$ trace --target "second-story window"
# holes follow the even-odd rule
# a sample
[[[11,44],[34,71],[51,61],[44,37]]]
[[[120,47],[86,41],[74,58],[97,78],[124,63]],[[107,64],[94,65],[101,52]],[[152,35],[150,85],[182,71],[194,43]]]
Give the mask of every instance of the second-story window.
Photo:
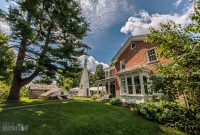
[[[158,60],[156,52],[156,49],[154,48],[147,50],[147,53],[148,63],[154,62]]]
[[[131,44],[131,49],[132,49],[136,48],[136,44],[137,43],[133,42]]]
[[[120,63],[120,70],[125,69],[125,60],[121,60]]]

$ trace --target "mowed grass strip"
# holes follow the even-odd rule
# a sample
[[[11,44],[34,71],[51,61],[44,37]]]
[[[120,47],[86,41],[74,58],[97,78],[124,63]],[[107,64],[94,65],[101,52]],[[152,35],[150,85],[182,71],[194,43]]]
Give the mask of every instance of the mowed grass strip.
[[[28,125],[28,131],[22,132],[6,132],[0,131],[0,134],[4,135],[5,134],[19,135],[23,134],[30,135],[185,135],[183,133],[171,128],[164,127],[146,120],[130,111],[130,110],[97,102],[64,102],[66,103],[50,104],[42,106],[37,106],[28,108],[24,108],[13,110],[7,110],[0,112],[0,126],[1,128],[4,122],[12,123],[12,122],[21,124]]]

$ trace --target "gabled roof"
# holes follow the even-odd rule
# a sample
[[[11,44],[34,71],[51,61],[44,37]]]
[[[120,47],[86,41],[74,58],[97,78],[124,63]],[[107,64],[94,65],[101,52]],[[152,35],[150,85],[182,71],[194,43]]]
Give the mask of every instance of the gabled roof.
[[[30,90],[45,90],[58,89],[57,85],[55,84],[48,85],[46,84],[31,84],[30,86]]]
[[[135,36],[131,36],[123,45],[119,50],[115,56],[113,58],[113,62],[116,62],[121,54],[125,51],[130,44],[131,42],[136,41],[142,41],[146,39],[146,36],[144,35],[137,35]]]
[[[40,95],[43,97],[46,97],[55,92],[59,91],[59,89],[52,89]]]
[[[56,91],[49,95],[49,97],[63,96],[70,96],[69,92],[62,90],[58,90],[60,91]]]

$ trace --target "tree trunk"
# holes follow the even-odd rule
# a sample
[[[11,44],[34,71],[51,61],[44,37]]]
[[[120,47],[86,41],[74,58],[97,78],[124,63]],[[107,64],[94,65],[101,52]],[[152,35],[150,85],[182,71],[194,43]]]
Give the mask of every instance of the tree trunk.
[[[24,44],[27,43],[23,40],[22,40],[18,54],[16,62],[13,72],[14,75],[13,76],[12,84],[10,90],[9,95],[7,99],[8,100],[19,100],[20,96],[20,88],[22,87],[21,82],[21,75],[22,73],[21,68],[20,70],[17,66],[21,65],[19,66],[23,65],[24,60],[25,56],[26,45]]]
[[[20,89],[21,87],[20,82],[21,78],[18,77],[20,76],[18,76],[15,74],[14,73],[12,84],[10,90],[9,95],[7,99],[8,100],[19,100],[20,98]]]

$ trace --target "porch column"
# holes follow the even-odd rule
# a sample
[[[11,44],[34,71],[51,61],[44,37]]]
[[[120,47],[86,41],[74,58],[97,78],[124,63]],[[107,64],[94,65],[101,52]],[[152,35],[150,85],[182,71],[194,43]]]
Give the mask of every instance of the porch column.
[[[127,76],[125,76],[125,80],[126,92],[126,96],[130,95],[129,94],[128,85],[127,79]]]
[[[140,80],[141,91],[141,95],[145,95],[144,85],[143,76],[140,72],[139,76]]]
[[[101,93],[103,96],[103,88],[104,84],[102,82],[102,89]]]
[[[99,82],[97,88],[97,93],[95,94],[99,94]]]
[[[111,85],[110,80],[108,83],[108,95],[110,95],[111,91],[111,87],[110,89]]]

